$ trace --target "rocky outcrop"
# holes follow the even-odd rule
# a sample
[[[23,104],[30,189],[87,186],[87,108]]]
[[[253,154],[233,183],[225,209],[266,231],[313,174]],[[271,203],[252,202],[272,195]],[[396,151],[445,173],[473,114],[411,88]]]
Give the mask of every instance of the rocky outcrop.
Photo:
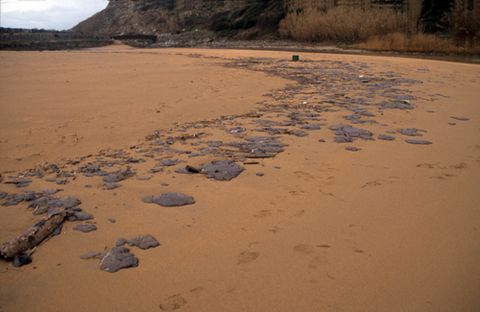
[[[212,1],[208,0],[111,0],[104,10],[77,25],[73,30],[80,33],[91,35],[153,34],[157,35],[166,34],[178,34],[186,32],[200,32],[209,31],[215,35],[245,39],[262,37],[276,33],[279,21],[284,17],[284,8],[283,1],[275,0],[241,1],[235,0]]]

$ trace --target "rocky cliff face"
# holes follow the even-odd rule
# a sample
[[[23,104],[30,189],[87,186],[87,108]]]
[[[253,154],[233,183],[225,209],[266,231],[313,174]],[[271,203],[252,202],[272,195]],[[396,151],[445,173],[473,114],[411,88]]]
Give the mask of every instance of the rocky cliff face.
[[[248,39],[248,37],[259,37],[275,33],[279,22],[284,16],[283,0],[155,0],[110,0],[107,8],[74,27],[74,31],[92,35],[146,34],[181,33],[191,31],[208,30],[220,35]]]

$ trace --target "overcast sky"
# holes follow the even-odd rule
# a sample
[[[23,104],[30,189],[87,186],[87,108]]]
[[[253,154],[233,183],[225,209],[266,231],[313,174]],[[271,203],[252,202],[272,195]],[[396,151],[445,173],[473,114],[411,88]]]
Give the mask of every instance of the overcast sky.
[[[0,0],[0,27],[25,28],[38,28],[64,30],[69,29],[77,24],[81,21],[87,18],[106,7],[108,0]]]

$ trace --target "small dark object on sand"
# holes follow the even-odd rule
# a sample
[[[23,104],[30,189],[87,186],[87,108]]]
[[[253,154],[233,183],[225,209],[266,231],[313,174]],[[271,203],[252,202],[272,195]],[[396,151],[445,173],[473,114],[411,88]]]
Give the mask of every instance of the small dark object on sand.
[[[77,224],[73,229],[77,231],[80,231],[86,233],[97,230],[97,227],[93,224]]]
[[[449,117],[455,120],[462,121],[468,121],[471,119],[464,117],[451,116]]]
[[[177,173],[186,174],[197,174],[201,172],[201,169],[199,168],[194,167],[189,165],[185,166],[187,167],[182,168],[178,168],[174,171]]]
[[[156,247],[160,245],[160,244],[153,236],[148,234],[149,235],[139,236],[131,239],[127,241],[128,245],[131,246],[135,246],[141,249],[147,249]],[[117,243],[119,242],[117,239]]]
[[[384,134],[379,134],[378,137],[379,140],[391,141],[395,140],[395,137],[393,136],[388,135]]]
[[[264,173],[258,172],[257,171],[256,176],[262,177],[263,175],[264,177]]]
[[[345,147],[345,150],[349,151],[356,152],[361,150],[361,148],[354,147],[352,146],[347,146],[349,147]]]
[[[421,145],[429,145],[433,143],[430,141],[424,140],[408,139],[404,141],[410,144]]]
[[[163,206],[168,207],[172,207],[188,205],[194,204],[195,202],[194,198],[188,195],[183,194],[179,193],[165,193],[158,196],[146,196],[143,198],[143,202],[148,203],[154,203]]]
[[[338,136],[337,135],[334,139],[336,143],[349,143],[353,142],[353,139],[350,137]]]
[[[90,220],[94,218],[93,215],[90,214],[82,211],[74,211],[72,214],[68,215],[67,220],[70,221],[85,221]]]
[[[122,269],[133,267],[137,267],[139,262],[135,255],[131,253],[129,249],[125,247],[113,247],[102,259],[100,265],[100,269],[107,272],[112,273],[116,272]]]
[[[6,184],[13,184],[18,188],[20,188],[28,186],[32,181],[31,179],[27,178],[14,178],[14,179],[3,182]]]
[[[408,136],[421,136],[423,135],[419,132],[423,131],[415,128],[401,128],[403,129],[398,129],[397,132],[403,135]]]
[[[120,187],[121,185],[119,183],[113,182],[105,182],[104,185],[104,189],[107,190],[112,190]]]

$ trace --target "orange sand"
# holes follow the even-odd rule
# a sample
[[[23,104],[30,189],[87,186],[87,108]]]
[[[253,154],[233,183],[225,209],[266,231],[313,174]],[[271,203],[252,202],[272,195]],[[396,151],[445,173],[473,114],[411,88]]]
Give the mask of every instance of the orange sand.
[[[343,145],[331,142],[333,135],[326,127],[303,138],[287,137],[282,140],[289,145],[284,153],[253,166],[230,182],[211,181],[199,176],[160,174],[147,181],[131,179],[122,182],[123,187],[111,192],[102,191],[100,179],[90,180],[82,176],[66,186],[61,195],[79,196],[85,210],[95,215],[98,231],[87,234],[72,231],[73,223],[66,223],[61,234],[38,248],[30,265],[16,269],[6,262],[0,262],[0,311],[156,311],[178,309],[182,311],[476,311],[480,308],[480,192],[480,65],[397,58],[317,54],[305,54],[303,59],[357,61],[369,63],[373,70],[392,70],[424,82],[411,88],[423,94],[443,94],[437,100],[419,99],[415,111],[388,111],[381,119],[397,127],[416,127],[428,130],[429,146],[415,146],[403,143],[399,136],[395,142],[357,142],[363,150],[356,153],[346,152]],[[172,127],[173,123],[205,119],[252,110],[268,91],[295,83],[261,73],[218,66],[220,60],[186,57],[191,53],[223,57],[255,57],[290,58],[288,52],[183,49],[138,50],[116,46],[107,48],[72,52],[0,52],[0,167],[2,171],[28,168],[38,163],[94,153],[103,148],[128,148],[156,129]],[[162,243],[159,248],[144,251],[133,250],[140,260],[140,267],[111,274],[98,270],[98,261],[79,260],[79,254],[112,246],[117,237],[132,237],[140,234],[152,234]],[[34,218],[25,206],[0,207],[0,241],[8,240],[32,223]],[[165,208],[141,203],[141,197],[165,191],[183,192],[196,197],[196,205],[177,208]],[[27,189],[53,188],[50,183],[36,179]],[[448,126],[452,115],[469,117],[470,121]],[[325,114],[329,121],[338,119],[341,113]],[[0,191],[16,192],[13,187],[1,184]],[[116,218],[117,224],[108,223],[107,218]],[[429,68],[428,72],[415,71],[420,67]],[[92,183],[94,188],[84,188],[85,183]],[[138,167],[145,172],[150,167]]]

